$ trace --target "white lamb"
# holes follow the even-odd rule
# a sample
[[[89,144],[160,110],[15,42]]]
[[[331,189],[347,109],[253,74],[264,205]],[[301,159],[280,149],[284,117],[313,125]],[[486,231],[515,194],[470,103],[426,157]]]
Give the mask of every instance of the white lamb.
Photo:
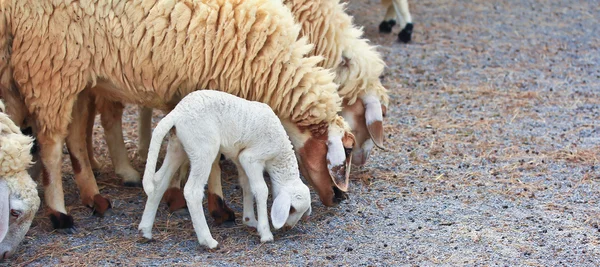
[[[271,217],[274,228],[278,229],[285,225],[292,227],[304,216],[311,215],[311,202],[309,189],[300,179],[297,161],[290,141],[279,119],[268,105],[259,102],[249,101],[224,92],[203,90],[190,93],[179,102],[176,107],[161,120],[153,132],[143,182],[143,186],[148,198],[139,228],[145,238],[152,239],[151,230],[159,203],[170,182],[171,177],[186,159],[186,151],[191,164],[190,174],[184,190],[184,194],[198,239],[200,244],[214,249],[218,244],[212,237],[207,225],[202,206],[205,186],[213,165],[218,164],[220,152],[232,160],[236,164],[244,196],[243,218],[248,218],[247,225],[256,226],[262,242],[272,241],[273,237],[269,225],[267,211],[268,188],[263,177],[263,170],[267,171],[271,177],[273,193],[273,203],[271,211]],[[162,167],[155,173],[157,158],[163,138],[175,126],[176,134],[171,135]],[[257,224],[254,214],[253,195],[256,200],[258,219]]]
[[[31,164],[32,157],[30,151],[34,141],[31,137],[24,135],[11,119],[4,112],[4,104],[0,100],[0,261],[10,257],[21,242],[28,231],[38,209],[40,204],[40,199],[36,188],[36,184],[29,175],[27,171]]]

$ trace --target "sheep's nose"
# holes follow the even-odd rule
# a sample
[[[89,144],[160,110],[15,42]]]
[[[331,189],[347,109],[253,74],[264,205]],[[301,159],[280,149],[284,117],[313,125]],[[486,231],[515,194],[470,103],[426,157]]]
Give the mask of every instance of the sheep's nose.
[[[2,253],[2,257],[1,260],[4,260],[10,258],[11,254],[10,251],[5,251]]]

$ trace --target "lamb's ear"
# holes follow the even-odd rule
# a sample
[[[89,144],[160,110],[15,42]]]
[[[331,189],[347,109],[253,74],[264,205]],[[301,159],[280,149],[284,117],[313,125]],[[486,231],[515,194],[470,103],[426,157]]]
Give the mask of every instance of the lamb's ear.
[[[377,98],[370,96],[364,98],[363,101],[365,108],[365,118],[368,131],[371,138],[377,147],[385,150],[383,143],[384,135],[382,122],[383,120],[383,115],[382,106],[380,102]]]
[[[10,192],[7,184],[5,180],[0,180],[0,242],[3,240],[7,233],[9,228],[9,223],[10,209],[9,200]]]
[[[291,205],[291,196],[287,192],[283,191],[275,198],[273,202],[271,212],[271,218],[274,229],[280,229],[284,225],[288,218]]]

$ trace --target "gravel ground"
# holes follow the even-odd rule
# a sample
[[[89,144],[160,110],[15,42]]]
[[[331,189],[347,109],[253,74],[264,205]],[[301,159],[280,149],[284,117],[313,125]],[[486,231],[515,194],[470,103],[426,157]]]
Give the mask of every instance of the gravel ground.
[[[411,2],[411,10],[415,23],[413,42],[407,45],[396,42],[396,36],[379,34],[377,28],[384,11],[378,0],[362,0],[348,3],[348,12],[355,16],[356,24],[364,26],[366,37],[379,46],[388,67],[382,80],[390,91],[391,106],[386,119],[387,151],[375,151],[367,166],[353,171],[350,198],[335,208],[324,208],[314,194],[312,218],[291,230],[274,232],[275,243],[260,244],[258,235],[241,224],[241,189],[235,185],[236,174],[230,163],[225,165],[224,184],[228,202],[238,216],[236,224],[217,226],[209,219],[212,234],[220,243],[220,249],[211,252],[199,247],[188,216],[169,215],[162,204],[154,229],[156,242],[140,243],[137,230],[146,198],[141,189],[123,188],[112,172],[101,127],[96,125],[96,156],[107,165],[97,177],[102,193],[113,200],[113,214],[103,219],[93,217],[90,210],[80,204],[67,157],[64,166],[67,205],[76,220],[78,231],[69,235],[53,231],[50,222],[40,211],[11,265],[212,265],[216,266],[281,264],[298,265],[544,265],[600,265],[600,37],[600,7],[596,1],[544,1],[540,0],[474,1],[425,0]],[[125,119],[127,144],[132,158],[136,158],[135,108],[129,106]],[[135,164],[141,171],[143,164],[136,160]]]

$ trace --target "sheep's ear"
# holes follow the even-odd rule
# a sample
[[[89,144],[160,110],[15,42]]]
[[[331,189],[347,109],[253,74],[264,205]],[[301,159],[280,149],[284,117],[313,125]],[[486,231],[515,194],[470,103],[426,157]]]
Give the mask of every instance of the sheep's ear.
[[[10,194],[9,189],[7,184],[5,180],[0,180],[0,242],[3,240],[7,233],[9,228],[9,221],[10,211],[9,198]]]
[[[365,106],[365,115],[366,123],[369,134],[375,145],[381,149],[385,149],[383,145],[384,135],[382,122],[383,120],[383,113],[382,106],[379,100],[373,97],[366,97],[369,99],[364,99],[363,102]]]
[[[288,219],[291,205],[291,196],[287,192],[283,191],[275,198],[273,202],[271,212],[271,218],[274,229],[280,229],[285,223]]]

